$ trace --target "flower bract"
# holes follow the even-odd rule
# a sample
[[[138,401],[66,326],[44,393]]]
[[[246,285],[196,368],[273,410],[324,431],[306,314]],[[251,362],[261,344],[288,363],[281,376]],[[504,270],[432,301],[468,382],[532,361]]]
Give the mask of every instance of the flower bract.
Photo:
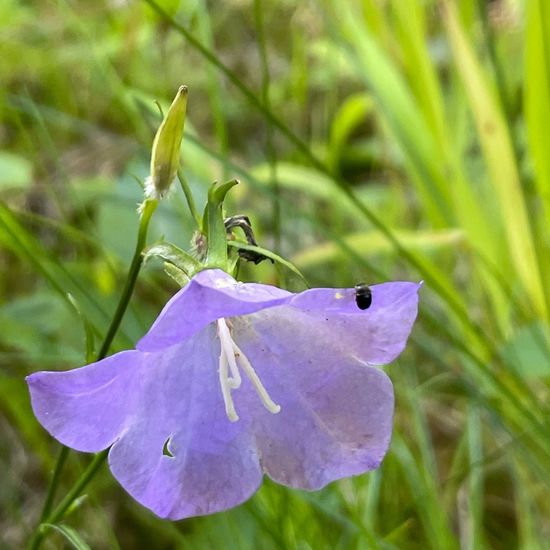
[[[219,269],[208,269],[199,273],[169,301],[147,334],[131,349],[78,369],[64,372],[39,372],[27,377],[34,413],[43,426],[61,443],[79,451],[98,452],[109,447],[109,465],[114,476],[135,499],[163,518],[178,519],[221,511],[242,503],[257,490],[265,473],[276,482],[292,487],[313,490],[340,478],[360,474],[378,467],[387,451],[391,437],[394,401],[392,384],[384,372],[376,367],[394,360],[404,348],[417,313],[418,283],[394,282],[371,286],[372,304],[364,311],[357,306],[354,289],[312,289],[296,294],[268,285],[238,282]]]

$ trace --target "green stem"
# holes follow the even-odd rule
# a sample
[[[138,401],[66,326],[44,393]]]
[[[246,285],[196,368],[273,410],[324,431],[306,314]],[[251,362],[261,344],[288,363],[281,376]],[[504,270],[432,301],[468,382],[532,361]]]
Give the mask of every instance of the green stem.
[[[95,455],[93,459],[72,488],[62,500],[45,523],[53,524],[60,520],[74,501],[81,493],[89,482],[95,475],[108,456],[109,449],[107,449]]]
[[[142,206],[138,237],[135,250],[126,280],[124,288],[112,321],[98,355],[97,360],[103,359],[107,354],[110,346],[119,327],[134,289],[138,274],[143,261],[142,252],[146,245],[147,233],[150,219],[155,210],[158,205],[158,201],[154,199],[146,199]]]
[[[201,217],[198,211],[190,188],[188,182],[183,173],[183,172],[180,168],[177,173],[180,184],[183,191],[191,214],[197,224],[198,228],[200,229],[202,222]]]
[[[41,514],[40,521],[42,523],[50,513],[61,472],[68,456],[69,448],[65,446],[62,446],[56,462],[50,483],[48,487],[47,494]]]
[[[273,192],[272,211],[272,228],[274,239],[274,249],[277,253],[281,253],[281,204],[279,183],[277,177],[277,162],[276,151],[274,143],[274,130],[272,122],[268,121],[266,139],[266,149],[268,161],[270,169],[269,182]],[[255,21],[258,37],[258,45],[262,77],[262,101],[268,111],[271,111],[270,90],[270,75],[263,14],[264,10],[264,6],[261,0],[254,0],[254,13]]]
[[[61,472],[69,452],[68,447],[63,447],[58,457],[47,493],[39,524],[30,542],[29,549],[34,550],[39,548],[47,530],[42,525],[43,523],[54,524],[60,519],[92,478],[106,459],[109,450],[97,454],[77,482],[67,494],[55,510],[50,514],[53,501],[60,477]],[[146,199],[142,206],[136,246],[123,291],[116,310],[96,360],[101,360],[106,356],[127,308],[134,289],[143,260],[142,253],[146,245],[147,235],[150,220],[158,204],[156,199]]]
[[[43,523],[48,524],[54,524],[64,517],[65,513],[95,475],[108,456],[108,449],[95,455],[92,461],[80,477],[60,503],[51,515],[48,516],[45,521],[41,521],[30,542],[29,546],[29,550],[38,550],[45,536],[50,529],[42,525]]]

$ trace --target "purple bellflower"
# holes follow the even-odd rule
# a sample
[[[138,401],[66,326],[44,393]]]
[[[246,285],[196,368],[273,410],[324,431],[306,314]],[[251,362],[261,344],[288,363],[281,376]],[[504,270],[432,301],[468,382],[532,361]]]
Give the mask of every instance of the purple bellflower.
[[[372,305],[363,311],[356,305],[354,289],[313,289],[294,294],[272,286],[238,282],[220,269],[208,269],[200,272],[170,300],[135,350],[125,351],[78,369],[65,372],[38,372],[28,377],[33,409],[38,420],[61,443],[82,452],[98,452],[110,447],[109,464],[113,475],[135,499],[163,518],[178,519],[221,511],[244,502],[259,488],[264,473],[275,481],[291,487],[316,490],[339,478],[360,474],[378,467],[387,451],[391,437],[394,401],[392,384],[384,371],[374,367],[394,360],[404,348],[417,313],[418,283],[392,282],[372,286]]]

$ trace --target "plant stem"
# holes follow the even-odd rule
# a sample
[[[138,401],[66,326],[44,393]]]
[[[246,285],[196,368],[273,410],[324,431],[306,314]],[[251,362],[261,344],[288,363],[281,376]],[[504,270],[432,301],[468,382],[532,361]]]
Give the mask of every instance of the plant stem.
[[[40,518],[40,522],[43,522],[50,513],[59,479],[62,470],[69,452],[69,448],[65,446],[62,446],[56,462],[50,483],[48,488],[46,497]]]
[[[100,351],[96,360],[102,360],[107,354],[110,346],[119,327],[134,289],[138,274],[143,261],[142,252],[145,247],[149,222],[159,202],[154,199],[146,199],[142,206],[138,237],[135,250],[121,297]]]
[[[269,183],[273,191],[272,212],[272,227],[274,242],[274,252],[281,254],[281,201],[279,183],[277,177],[277,160],[276,151],[274,143],[274,130],[272,122],[268,121],[266,132],[266,152],[270,170],[269,179]],[[267,47],[263,14],[265,6],[262,4],[262,0],[254,0],[254,15],[258,38],[258,45],[262,77],[262,101],[268,111],[271,111],[270,90],[270,73],[268,59]]]
[[[54,524],[62,518],[68,509],[95,475],[108,456],[108,449],[95,455],[93,459],[80,477],[54,511],[45,521],[41,521],[32,538],[29,545],[29,550],[38,550],[43,540],[49,529],[43,526],[42,523],[50,524]]]
[[[69,451],[67,447],[63,446],[58,457],[48,489],[39,524],[29,544],[30,550],[35,550],[39,548],[47,530],[40,526],[44,523],[54,524],[63,517],[66,511],[95,474],[108,456],[108,450],[98,453],[78,480],[54,511],[50,513],[62,469],[66,461]],[[159,202],[154,199],[145,199],[140,211],[140,221],[135,251],[130,266],[123,291],[110,325],[100,350],[95,361],[103,359],[107,354],[127,308],[134,289],[143,260],[142,253],[146,245],[148,228],[151,217]]]

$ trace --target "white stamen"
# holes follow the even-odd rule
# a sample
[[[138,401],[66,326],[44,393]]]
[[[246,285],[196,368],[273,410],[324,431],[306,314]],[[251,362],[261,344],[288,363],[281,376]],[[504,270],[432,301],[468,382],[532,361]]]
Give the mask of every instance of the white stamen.
[[[280,406],[273,402],[267,391],[263,385],[255,370],[246,356],[233,340],[232,342],[233,348],[241,366],[254,387],[264,406],[269,412],[276,414],[280,412],[281,408]]]
[[[230,421],[234,422],[238,420],[239,418],[236,412],[231,394],[231,387],[228,375],[228,362],[223,347],[222,347],[219,366],[219,374],[220,384],[225,406],[226,413]]]
[[[239,419],[235,409],[231,391],[240,387],[242,381],[238,366],[237,361],[252,384],[264,406],[268,411],[274,414],[280,412],[281,407],[273,402],[262,382],[246,356],[233,340],[226,320],[222,318],[217,321],[218,333],[221,348],[219,364],[219,379],[226,412],[229,420],[233,422]]]
[[[225,354],[226,360],[228,362],[231,375],[228,379],[229,388],[235,389],[239,388],[242,381],[236,362],[235,356],[233,352],[232,345],[233,341],[228,326],[224,318],[217,320],[218,328],[218,333],[220,340],[222,350],[222,354]]]

